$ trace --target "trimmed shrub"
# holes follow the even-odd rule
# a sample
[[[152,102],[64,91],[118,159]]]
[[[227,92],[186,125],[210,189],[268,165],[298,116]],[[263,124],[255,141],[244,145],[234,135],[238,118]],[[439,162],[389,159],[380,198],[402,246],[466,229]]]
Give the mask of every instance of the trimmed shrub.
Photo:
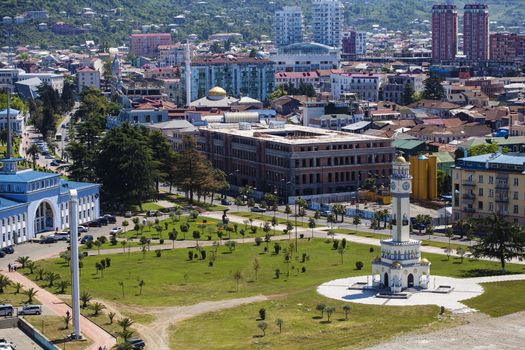
[[[355,264],[357,270],[361,270],[364,266],[364,263],[361,261],[357,261]]]

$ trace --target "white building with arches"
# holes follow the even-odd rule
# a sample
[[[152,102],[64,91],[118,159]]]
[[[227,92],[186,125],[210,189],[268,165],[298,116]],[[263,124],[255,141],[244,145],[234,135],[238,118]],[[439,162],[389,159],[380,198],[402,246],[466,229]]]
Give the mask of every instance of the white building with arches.
[[[372,269],[374,286],[387,289],[391,292],[398,293],[407,288],[428,288],[430,277],[430,262],[421,256],[420,249],[421,241],[410,239],[410,197],[412,186],[412,177],[409,172],[411,164],[400,154],[394,161],[390,187],[392,198],[392,239],[381,240],[381,256],[376,257],[372,262]]]

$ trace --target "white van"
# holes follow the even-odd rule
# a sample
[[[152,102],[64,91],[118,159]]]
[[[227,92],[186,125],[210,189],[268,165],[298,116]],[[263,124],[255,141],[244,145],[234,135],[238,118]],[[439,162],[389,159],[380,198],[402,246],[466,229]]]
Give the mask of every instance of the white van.
[[[1,305],[0,306],[0,316],[13,316],[14,310],[12,305],[8,304],[3,304]]]

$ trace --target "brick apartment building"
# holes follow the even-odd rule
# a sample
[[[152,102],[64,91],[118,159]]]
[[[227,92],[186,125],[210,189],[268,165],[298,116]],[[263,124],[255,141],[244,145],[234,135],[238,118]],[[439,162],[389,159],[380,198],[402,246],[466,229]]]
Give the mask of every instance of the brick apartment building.
[[[464,19],[463,23],[464,31],[464,53],[466,56],[467,60],[475,62],[480,61],[487,61],[489,58],[489,14],[488,5],[484,4],[467,4],[464,8]]]
[[[159,46],[164,45],[172,45],[171,33],[146,33],[144,34],[130,34],[130,48],[131,52],[138,56],[153,57],[158,56],[159,52]]]
[[[492,61],[503,62],[513,62],[518,61],[525,62],[525,34],[520,34],[504,32],[498,33],[490,33],[490,58]]]
[[[354,191],[363,185],[366,178],[375,176],[378,185],[387,184],[395,151],[390,139],[301,126],[280,124],[274,128],[247,126],[243,128],[237,126],[200,129],[198,140],[199,145],[213,165],[226,173],[229,182],[235,186],[251,185],[261,192],[277,192],[281,198],[292,196],[303,196]]]
[[[458,17],[456,5],[450,4],[435,4],[432,9],[432,56],[433,62],[438,63],[445,61],[451,61],[455,59],[457,52],[457,47]]]

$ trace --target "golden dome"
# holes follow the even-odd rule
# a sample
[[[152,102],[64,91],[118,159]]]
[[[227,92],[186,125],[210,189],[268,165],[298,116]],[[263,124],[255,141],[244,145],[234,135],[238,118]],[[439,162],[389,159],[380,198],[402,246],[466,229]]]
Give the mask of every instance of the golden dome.
[[[423,265],[430,265],[430,261],[429,260],[425,258],[421,258],[419,261],[420,264]]]
[[[397,269],[401,269],[402,268],[402,264],[398,261],[396,261],[392,263],[390,267],[393,268]]]
[[[380,256],[376,256],[372,261],[372,263],[382,262],[381,261],[381,257]]]
[[[212,88],[208,91],[208,96],[221,97],[226,97],[227,95],[226,91],[222,88],[217,86]]]
[[[396,163],[405,164],[407,162],[405,158],[401,155],[399,155],[395,160]]]

